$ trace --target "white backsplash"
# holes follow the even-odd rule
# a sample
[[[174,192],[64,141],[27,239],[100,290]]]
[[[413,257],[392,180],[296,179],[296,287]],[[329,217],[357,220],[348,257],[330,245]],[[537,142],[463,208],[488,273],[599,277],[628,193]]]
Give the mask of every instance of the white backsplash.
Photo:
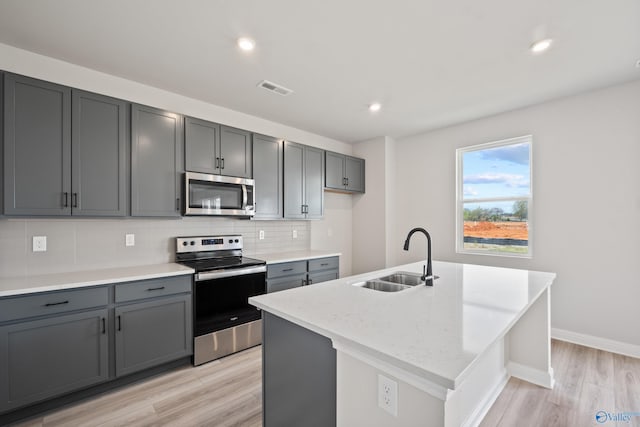
[[[267,253],[308,250],[310,246],[310,226],[308,221],[258,221],[223,218],[190,217],[178,219],[0,219],[0,277],[12,277],[63,272],[171,262],[175,260],[175,237],[182,236],[221,234],[242,234],[244,241],[244,253],[249,256]],[[47,252],[32,252],[32,236],[47,236]],[[135,234],[135,246],[125,247],[125,234]],[[264,230],[264,240],[259,240],[259,230]],[[294,229],[297,233],[297,239],[292,238]]]

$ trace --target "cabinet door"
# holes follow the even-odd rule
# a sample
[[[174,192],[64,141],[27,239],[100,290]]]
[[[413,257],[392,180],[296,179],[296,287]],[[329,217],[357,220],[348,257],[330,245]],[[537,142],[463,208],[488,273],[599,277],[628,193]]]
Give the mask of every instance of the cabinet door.
[[[102,382],[108,380],[108,353],[107,308],[78,314],[58,316],[40,320],[19,323],[0,327],[0,404],[0,412],[13,409],[51,397]]]
[[[305,174],[304,182],[305,192],[305,201],[307,214],[305,218],[312,219],[317,219],[322,218],[323,214],[324,164],[324,154],[323,150],[318,149],[306,146],[305,149],[305,160],[304,164]]]
[[[256,207],[254,219],[277,219],[283,217],[283,141],[275,138],[253,134],[253,175],[255,182],[255,190]]]
[[[325,187],[342,190],[345,188],[345,177],[344,172],[345,156],[340,154],[330,152],[326,152],[325,158],[326,162],[326,166]]]
[[[71,211],[71,89],[66,87],[7,73],[4,77],[4,206],[6,215],[69,215]]]
[[[346,156],[345,170],[346,174],[345,175],[347,182],[346,189],[350,191],[359,192],[365,193],[365,163],[364,159],[357,158]]]
[[[302,286],[306,284],[307,277],[305,273],[301,275],[297,275],[275,279],[267,279],[267,293],[275,292]]]
[[[185,120],[185,169],[189,171],[213,174],[220,174],[220,155],[219,151],[220,131],[220,125],[206,121],[187,117]]]
[[[139,105],[132,105],[132,159],[131,180],[132,216],[154,216],[171,217],[180,216],[180,188],[182,136],[183,132],[182,117],[177,114]]]
[[[128,374],[179,358],[191,355],[193,346],[191,294],[153,300],[148,302],[116,307],[115,311],[116,345],[116,377]]]
[[[284,217],[290,219],[304,219],[306,216],[304,212],[304,146],[296,143],[285,141],[284,146]]]
[[[127,138],[127,114],[128,102],[95,94],[74,90],[72,101],[72,193],[71,197],[72,215],[125,216],[127,212],[126,205],[127,184],[126,165],[128,143]]]
[[[317,273],[309,274],[308,281],[308,285],[324,282],[326,281],[338,279],[338,270],[328,270],[321,272]]]
[[[221,169],[220,174],[228,176],[252,178],[252,162],[251,133],[246,131],[225,126],[221,126],[220,149],[220,163]]]

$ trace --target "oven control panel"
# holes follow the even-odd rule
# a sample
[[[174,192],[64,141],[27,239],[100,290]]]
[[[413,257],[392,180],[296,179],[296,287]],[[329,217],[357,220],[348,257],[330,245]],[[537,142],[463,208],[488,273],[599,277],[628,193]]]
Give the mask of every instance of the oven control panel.
[[[204,251],[227,250],[242,249],[243,246],[242,235],[219,235],[217,236],[203,236],[181,237],[176,238],[176,252],[178,253],[199,252]]]

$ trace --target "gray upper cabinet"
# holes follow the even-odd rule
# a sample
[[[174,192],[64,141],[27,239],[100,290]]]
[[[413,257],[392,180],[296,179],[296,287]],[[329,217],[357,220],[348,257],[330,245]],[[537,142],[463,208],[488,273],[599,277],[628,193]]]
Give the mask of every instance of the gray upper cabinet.
[[[110,216],[125,216],[127,212],[127,174],[126,165],[128,142],[127,110],[128,102],[95,94],[74,90],[72,101],[72,183],[71,202],[73,215]]]
[[[284,211],[285,218],[292,219],[315,219],[322,218],[323,212],[324,155],[324,151],[316,148],[291,142],[285,140],[284,147],[284,186],[285,190]]]
[[[131,191],[131,216],[168,217],[180,217],[180,182],[182,170],[182,149],[183,121],[180,115],[150,107],[139,105],[132,105]]]
[[[283,141],[272,137],[254,134],[253,137],[253,175],[255,182],[255,189],[256,207],[254,219],[281,219],[283,216]]]
[[[220,137],[220,166],[222,175],[248,178],[252,178],[252,156],[251,133],[247,131],[242,130],[225,126],[221,126]]]
[[[189,171],[213,174],[220,174],[220,125],[206,121],[189,117],[185,117],[185,169]]]
[[[189,171],[238,177],[252,178],[252,165],[251,132],[233,128],[202,120],[189,117],[185,119],[185,169]]]
[[[325,188],[350,192],[365,192],[365,163],[364,159],[353,157],[331,152],[326,152],[326,169]]]
[[[5,136],[4,140],[5,210],[6,215],[41,215],[126,216],[127,166],[127,102],[81,91],[21,76],[6,74],[5,81],[7,89],[4,99]]]
[[[6,73],[4,77],[4,160],[4,212],[8,215],[45,215],[49,216],[70,215],[71,209],[71,88],[12,74]]]

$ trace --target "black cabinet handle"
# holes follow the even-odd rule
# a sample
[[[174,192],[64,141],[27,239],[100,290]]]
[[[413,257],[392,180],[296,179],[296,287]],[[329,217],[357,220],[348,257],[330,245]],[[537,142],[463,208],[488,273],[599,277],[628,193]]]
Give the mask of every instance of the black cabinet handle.
[[[176,198],[176,211],[179,211],[180,209],[180,198]]]
[[[305,206],[306,205],[301,205],[301,214],[304,214],[305,212],[304,208]]]
[[[72,207],[77,208],[78,206],[78,193],[74,192],[73,194],[72,192]]]
[[[63,192],[63,207],[68,207],[68,192]]]
[[[101,319],[102,325],[102,334],[105,334],[106,332],[106,325],[105,318],[103,318]]]
[[[70,303],[69,302],[67,299],[66,301],[51,303],[47,303],[43,306],[48,307],[62,305]]]
[[[224,163],[225,159],[223,158],[221,158],[221,169],[224,169],[225,168]]]
[[[118,314],[117,319],[118,325],[117,330],[120,331],[122,330],[121,320],[121,316],[119,315]]]
[[[321,266],[327,266],[330,264],[328,263],[321,263]]]
[[[346,184],[344,184],[348,186],[349,185],[349,181],[348,177],[346,178],[345,179]]]
[[[309,212],[309,206],[307,205],[305,205],[305,214],[308,214]]]
[[[311,285],[313,282],[311,278],[309,278],[307,282],[307,285]]]
[[[287,272],[295,270],[292,268],[286,268],[288,269],[283,269],[282,272]]]
[[[147,291],[151,291],[162,290],[166,288],[163,286],[160,287],[150,288],[147,289]]]
[[[305,279],[301,279],[301,286],[305,286],[306,285],[306,281]]]
[[[218,157],[216,157],[215,164],[215,169],[219,169],[220,167],[220,158]]]

